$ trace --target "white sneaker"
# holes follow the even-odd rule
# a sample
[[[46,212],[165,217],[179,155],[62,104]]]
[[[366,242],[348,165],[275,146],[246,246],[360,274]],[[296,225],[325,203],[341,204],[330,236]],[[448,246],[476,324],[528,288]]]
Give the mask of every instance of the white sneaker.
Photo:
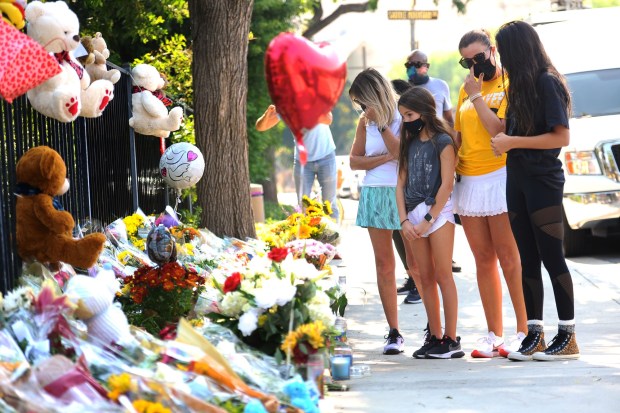
[[[494,334],[491,330],[486,337],[481,337],[478,341],[480,344],[471,352],[471,357],[476,358],[491,358],[499,356],[499,351],[504,345],[504,341],[503,337],[499,337]]]
[[[520,347],[521,343],[526,336],[525,332],[519,332],[515,335],[517,336],[513,336],[509,339],[508,343],[503,346],[499,350],[499,355],[502,357],[508,357],[508,353],[517,351]]]

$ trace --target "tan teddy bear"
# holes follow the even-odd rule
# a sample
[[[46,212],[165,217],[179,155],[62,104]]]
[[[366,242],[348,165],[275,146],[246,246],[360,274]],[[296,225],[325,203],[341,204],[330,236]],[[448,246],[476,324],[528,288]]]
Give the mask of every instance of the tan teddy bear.
[[[102,79],[91,82],[89,74],[75,58],[72,52],[80,45],[79,28],[79,21],[76,14],[68,8],[67,4],[61,1],[43,3],[39,1],[33,1],[27,5],[25,13],[27,22],[27,34],[40,44],[49,52],[54,54],[62,69],[60,73],[27,92],[27,96],[30,103],[38,112],[63,122],[70,122],[81,116],[93,118],[100,116],[113,97],[114,86],[110,81]]]
[[[111,81],[114,84],[120,80],[121,74],[119,70],[115,69],[108,70],[106,63],[110,55],[110,52],[105,41],[100,32],[96,32],[94,37],[88,36],[84,36],[81,38],[81,42],[89,54],[87,56],[87,60],[81,61],[89,75],[92,81],[103,79]]]
[[[129,124],[137,133],[164,138],[168,137],[171,131],[175,131],[180,128],[183,118],[183,109],[180,107],[175,107],[168,112],[166,105],[165,101],[167,100],[161,91],[165,84],[165,80],[154,66],[147,64],[139,64],[133,68],[131,73],[134,87],[132,98],[133,115],[129,120]]]
[[[35,259],[42,263],[48,263],[58,269],[60,262],[83,268],[89,268],[95,264],[103,247],[106,237],[101,233],[90,234],[81,239],[74,239],[72,233],[75,223],[71,213],[64,211],[55,197],[68,191],[69,185],[66,175],[66,165],[59,153],[46,146],[38,146],[28,150],[20,159],[16,166],[17,195],[16,208],[16,238],[19,255],[25,260]]]

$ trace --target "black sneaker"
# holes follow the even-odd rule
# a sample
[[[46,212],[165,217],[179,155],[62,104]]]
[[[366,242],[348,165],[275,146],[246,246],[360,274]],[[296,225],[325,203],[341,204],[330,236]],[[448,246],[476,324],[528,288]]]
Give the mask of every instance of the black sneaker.
[[[424,359],[426,355],[427,351],[436,346],[439,342],[439,341],[434,335],[430,336],[430,337],[426,336],[423,344],[422,347],[415,351],[412,356],[413,357],[417,359]]]
[[[461,348],[460,341],[460,337],[457,336],[455,340],[445,335],[444,335],[442,339],[432,348],[428,350],[425,354],[425,358],[439,358],[443,359],[456,358],[462,358],[465,354]]]
[[[399,354],[404,351],[404,339],[397,329],[392,328],[389,333],[389,334],[384,337],[386,339],[386,343],[384,347],[383,354],[392,355]]]
[[[421,303],[422,301],[421,297],[415,284],[414,283],[413,287],[405,298],[403,302],[405,304],[412,304]]]
[[[578,359],[580,356],[578,345],[577,345],[575,333],[560,330],[556,336],[552,340],[547,348],[541,352],[535,352],[532,356],[533,360],[546,361],[573,359]]]
[[[398,288],[397,289],[397,294],[400,295],[408,294],[411,289],[414,288],[414,283],[412,279],[408,276],[406,280],[402,286]]]
[[[539,332],[531,330],[523,340],[518,350],[508,353],[508,359],[516,361],[528,361],[533,359],[533,354],[537,352],[543,352],[545,348],[544,332]]]
[[[457,264],[453,259],[452,261],[452,272],[461,272],[461,266]]]

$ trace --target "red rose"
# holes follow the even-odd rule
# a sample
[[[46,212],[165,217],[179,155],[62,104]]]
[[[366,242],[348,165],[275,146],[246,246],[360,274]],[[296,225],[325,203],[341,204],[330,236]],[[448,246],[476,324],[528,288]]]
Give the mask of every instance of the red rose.
[[[224,293],[228,293],[236,290],[239,286],[241,282],[241,274],[238,272],[234,272],[233,274],[228,277],[227,278],[224,283],[223,290]]]
[[[285,259],[289,252],[288,248],[281,248],[275,247],[270,250],[268,254],[268,258],[276,262],[281,262]]]

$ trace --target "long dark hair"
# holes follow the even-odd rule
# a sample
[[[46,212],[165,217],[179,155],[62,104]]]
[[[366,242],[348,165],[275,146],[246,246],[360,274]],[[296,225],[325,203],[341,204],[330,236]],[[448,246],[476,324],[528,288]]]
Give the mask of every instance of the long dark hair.
[[[422,120],[425,124],[424,128],[435,146],[435,138],[439,133],[444,133],[451,137],[450,128],[444,120],[437,117],[434,97],[427,89],[418,86],[414,86],[402,94],[398,101],[398,105],[420,114]],[[410,144],[415,139],[402,125],[400,133],[399,158],[399,174],[407,164],[408,151]],[[452,144],[456,154],[457,149],[453,141]]]
[[[556,79],[561,86],[562,97],[569,115],[571,108],[571,96],[564,77],[556,69],[549,58],[537,33],[531,25],[522,21],[513,21],[505,24],[498,31],[495,38],[503,70],[507,73],[510,82],[507,93],[508,111],[510,112],[511,120],[515,124],[517,133],[527,136],[533,133],[534,124],[534,112],[539,105],[539,92],[536,86],[539,76],[546,72]]]

